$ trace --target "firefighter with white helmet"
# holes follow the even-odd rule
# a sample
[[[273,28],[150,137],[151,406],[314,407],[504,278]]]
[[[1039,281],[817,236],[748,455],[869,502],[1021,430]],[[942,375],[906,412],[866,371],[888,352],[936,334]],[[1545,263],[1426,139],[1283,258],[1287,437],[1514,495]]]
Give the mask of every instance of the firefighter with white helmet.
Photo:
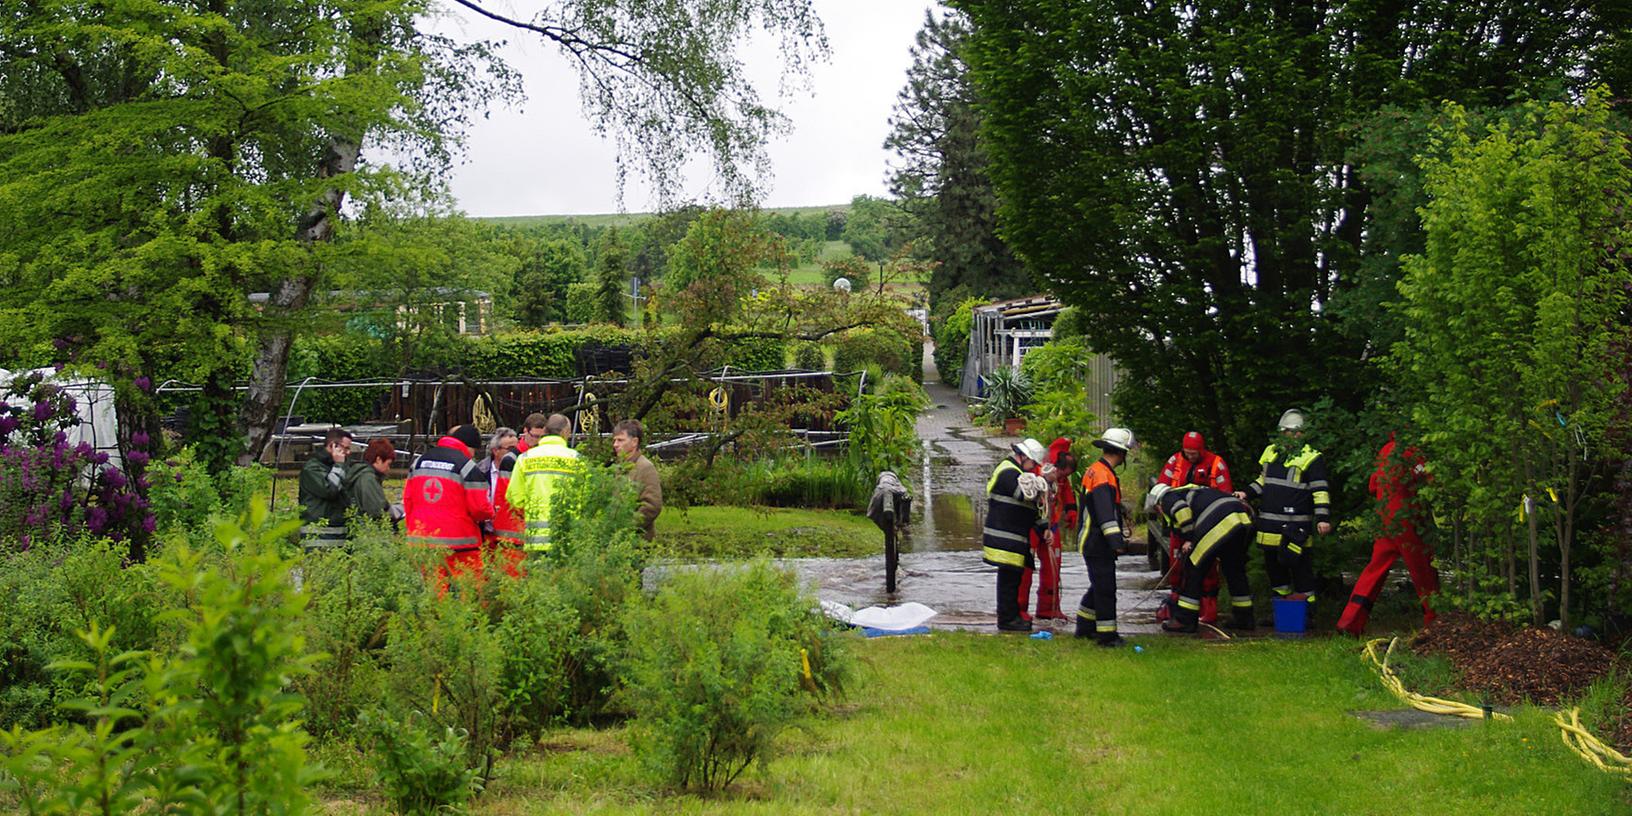
[[[1079,603],[1075,635],[1081,638],[1093,637],[1100,646],[1119,647],[1124,642],[1117,630],[1115,563],[1117,552],[1125,546],[1120,482],[1115,470],[1124,463],[1135,442],[1132,432],[1128,428],[1111,427],[1092,443],[1102,451],[1101,458],[1088,469],[1083,478],[1083,517],[1079,547],[1086,563],[1090,585]]]
[[[1305,416],[1300,410],[1285,411],[1277,425],[1282,437],[1266,447],[1259,460],[1263,473],[1244,491],[1235,492],[1236,498],[1258,500],[1259,508],[1255,523],[1257,542],[1264,551],[1266,568],[1274,591],[1280,597],[1301,597],[1311,603],[1315,602],[1316,586],[1311,557],[1312,532],[1323,536],[1332,532],[1330,486],[1326,462],[1321,452],[1304,442]]]
[[[997,627],[1003,631],[1030,631],[1032,624],[1021,613],[1021,587],[1026,574],[1035,565],[1031,549],[1031,536],[1034,528],[1047,522],[1040,506],[1046,494],[1046,482],[1032,471],[1039,467],[1047,452],[1038,441],[1028,438],[1012,446],[1013,455],[1000,461],[987,482],[988,508],[982,537],[984,561],[997,568]]]

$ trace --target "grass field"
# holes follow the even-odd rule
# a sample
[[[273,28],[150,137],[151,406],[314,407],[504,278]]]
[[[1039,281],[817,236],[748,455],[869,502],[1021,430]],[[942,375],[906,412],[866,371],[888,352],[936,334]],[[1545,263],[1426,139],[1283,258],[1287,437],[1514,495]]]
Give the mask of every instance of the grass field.
[[[477,814],[605,813],[827,813],[1316,814],[1625,814],[1632,806],[1632,787],[1588,766],[1565,749],[1543,709],[1520,708],[1514,722],[1473,723],[1458,729],[1379,731],[1348,713],[1356,709],[1399,709],[1359,658],[1353,641],[1255,641],[1213,645],[1192,640],[1146,638],[1143,652],[1102,650],[1070,639],[1046,641],[968,633],[859,642],[864,666],[845,709],[781,735],[778,756],[717,798],[675,794],[652,786],[618,730],[565,730],[500,763],[496,780],[472,809]],[[368,777],[341,770],[329,797],[329,813],[385,812],[373,791],[345,788],[344,776]]]
[[[660,548],[678,557],[699,558],[740,558],[763,554],[779,557],[851,557],[871,555],[882,551],[882,536],[874,524],[863,516],[846,511],[722,506],[695,506],[687,509],[667,508],[658,518],[656,526]]]

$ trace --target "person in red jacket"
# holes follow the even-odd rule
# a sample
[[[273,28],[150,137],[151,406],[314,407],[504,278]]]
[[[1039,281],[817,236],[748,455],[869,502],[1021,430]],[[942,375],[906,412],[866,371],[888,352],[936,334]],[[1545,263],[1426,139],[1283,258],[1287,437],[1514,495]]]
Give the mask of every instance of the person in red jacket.
[[[1043,474],[1052,476],[1049,527],[1044,540],[1037,542],[1035,550],[1039,583],[1037,597],[1037,619],[1068,619],[1060,607],[1060,585],[1062,542],[1067,540],[1075,542],[1078,523],[1078,510],[1076,494],[1072,483],[1076,467],[1076,460],[1070,449],[1072,440],[1061,437],[1050,444],[1044,463]]]
[[[1416,508],[1414,499],[1427,474],[1424,460],[1415,448],[1398,449],[1393,434],[1378,453],[1376,468],[1368,481],[1370,492],[1377,501],[1383,531],[1375,540],[1371,560],[1361,574],[1337,625],[1338,630],[1357,636],[1363,633],[1373,604],[1392,565],[1398,558],[1403,557],[1422,606],[1425,626],[1432,623],[1435,617],[1428,598],[1439,589],[1438,574],[1432,563],[1433,553],[1420,538],[1414,523]]]
[[[496,550],[504,560],[504,571],[511,577],[520,577],[519,563],[525,558],[522,548],[523,518],[508,502],[507,493],[518,455],[516,448],[519,440],[514,430],[502,427],[495,430],[489,442],[489,457],[478,466],[487,474],[490,499],[493,505],[493,518],[488,527],[487,549],[490,554]]]
[[[488,494],[488,481],[472,458],[472,452],[481,448],[481,434],[471,425],[461,425],[442,438],[413,464],[404,487],[403,497],[408,545],[444,551],[444,565],[438,572],[444,588],[449,576],[481,574],[482,523],[493,518],[493,506]]]
[[[1229,494],[1233,492],[1231,477],[1225,459],[1207,449],[1204,437],[1196,430],[1185,434],[1180,451],[1169,457],[1158,478],[1158,483],[1173,487],[1196,485],[1207,487]],[[1173,588],[1168,599],[1157,612],[1157,621],[1165,621],[1170,617],[1173,606],[1178,600],[1178,588],[1184,586],[1186,559],[1180,554],[1185,542],[1176,530],[1170,530],[1168,543],[1170,556],[1169,585]],[[1217,621],[1218,599],[1220,584],[1219,566],[1215,560],[1209,567],[1202,584],[1200,621],[1211,624]]]

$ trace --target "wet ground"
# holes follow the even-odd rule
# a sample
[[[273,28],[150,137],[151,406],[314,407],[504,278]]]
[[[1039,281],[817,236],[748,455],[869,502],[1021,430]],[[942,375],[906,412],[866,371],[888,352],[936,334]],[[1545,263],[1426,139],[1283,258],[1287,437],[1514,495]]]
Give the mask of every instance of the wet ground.
[[[933,628],[995,631],[995,569],[980,561],[980,533],[985,513],[984,486],[993,468],[1017,439],[991,435],[970,421],[966,404],[956,390],[938,381],[926,350],[926,387],[934,404],[918,419],[918,433],[925,447],[914,495],[913,522],[903,542],[897,593],[885,593],[884,555],[859,559],[792,559],[782,562],[810,582],[821,598],[857,608],[911,602],[923,603],[941,613],[928,624]],[[1149,570],[1142,554],[1118,559],[1118,624],[1124,633],[1154,632],[1157,628],[1153,616],[1160,599],[1151,591],[1159,575]],[[1082,558],[1068,551],[1063,558],[1061,608],[1070,617],[1088,586]],[[1049,624],[1057,628],[1070,628],[1070,620]]]

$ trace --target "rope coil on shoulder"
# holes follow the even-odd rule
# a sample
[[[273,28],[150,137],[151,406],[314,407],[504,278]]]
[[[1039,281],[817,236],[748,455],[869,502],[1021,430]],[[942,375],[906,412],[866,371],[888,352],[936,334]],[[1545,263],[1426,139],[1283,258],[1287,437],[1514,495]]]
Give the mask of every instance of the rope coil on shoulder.
[[[1378,669],[1383,685],[1397,697],[1416,709],[1435,714],[1457,716],[1473,719],[1483,719],[1487,716],[1485,709],[1466,703],[1423,695],[1406,690],[1400,676],[1387,664],[1398,641],[1398,637],[1387,640],[1388,646],[1380,658],[1376,649],[1385,641],[1380,638],[1369,641],[1364,650],[1365,657]],[[1511,716],[1498,712],[1492,712],[1487,715],[1493,719],[1511,721]]]

